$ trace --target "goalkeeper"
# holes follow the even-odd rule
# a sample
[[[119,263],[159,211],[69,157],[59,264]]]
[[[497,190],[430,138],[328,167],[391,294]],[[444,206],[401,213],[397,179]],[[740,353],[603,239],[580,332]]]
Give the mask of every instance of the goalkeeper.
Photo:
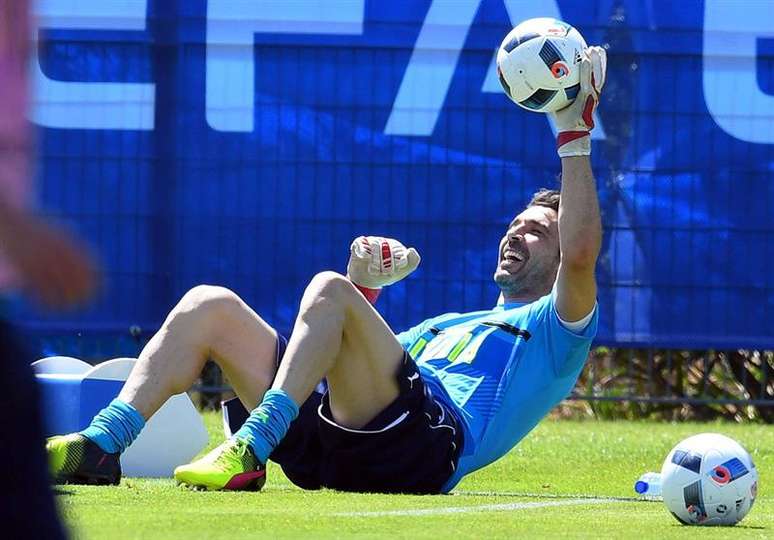
[[[362,236],[352,243],[347,277],[328,271],[314,277],[304,293],[292,335],[286,341],[230,290],[213,286],[200,286],[188,291],[144,349],[118,397],[83,432],[51,438],[47,445],[52,473],[59,482],[117,483],[120,478],[119,456],[138,435],[146,422],[171,395],[185,391],[194,383],[208,357],[218,362],[245,408],[252,412],[233,436],[198,461],[176,468],[175,477],[181,483],[205,489],[259,489],[265,483],[265,464],[269,458],[280,464],[291,481],[304,488],[326,487],[352,491],[435,493],[450,491],[462,477],[508,453],[572,388],[583,366],[597,328],[595,266],[601,242],[601,226],[595,184],[589,161],[592,118],[605,77],[605,50],[591,46],[581,62],[581,90],[574,104],[555,113],[562,172],[561,192],[541,190],[510,224],[500,242],[494,279],[501,291],[500,303],[492,309],[462,314],[451,313],[432,318],[396,336],[372,305],[381,288],[404,278],[419,265],[419,254],[394,240]],[[324,379],[325,392],[314,391]]]

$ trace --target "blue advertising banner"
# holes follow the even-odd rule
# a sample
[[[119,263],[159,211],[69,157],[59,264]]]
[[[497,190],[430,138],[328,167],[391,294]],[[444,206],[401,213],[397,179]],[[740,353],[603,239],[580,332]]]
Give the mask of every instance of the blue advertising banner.
[[[419,271],[381,296],[379,308],[396,332],[442,312],[482,309],[495,304],[499,292],[492,281],[499,241],[508,223],[539,187],[556,187],[560,165],[548,116],[518,109],[503,94],[494,69],[495,49],[511,27],[529,17],[554,16],[573,24],[590,43],[608,47],[608,75],[593,137],[593,160],[603,215],[604,243],[597,273],[601,313],[598,343],[697,348],[774,348],[774,216],[774,10],[764,1],[644,2],[637,0],[422,0],[382,2],[371,0],[165,0],[38,1],[38,49],[31,63],[36,95],[30,115],[38,130],[40,204],[51,214],[69,221],[93,244],[105,267],[105,284],[95,304],[81,313],[49,317],[24,309],[19,320],[36,329],[78,331],[85,337],[100,331],[126,333],[131,325],[153,330],[187,289],[203,282],[231,287],[272,325],[289,332],[304,287],[314,274],[327,268],[344,272],[351,240],[361,234],[394,236],[424,256]]]

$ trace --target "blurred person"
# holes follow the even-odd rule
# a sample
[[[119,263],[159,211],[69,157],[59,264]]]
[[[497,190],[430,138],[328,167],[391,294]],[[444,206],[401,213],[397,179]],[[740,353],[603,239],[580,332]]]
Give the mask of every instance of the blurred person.
[[[30,186],[31,133],[25,116],[27,101],[27,69],[29,46],[29,15],[27,2],[22,0],[0,0],[0,355],[0,380],[2,384],[0,411],[0,423],[6,432],[0,443],[0,481],[7,487],[0,499],[0,521],[4,530],[22,532],[25,537],[53,539],[65,537],[57,515],[48,475],[37,387],[30,365],[33,359],[8,321],[3,320],[3,297],[18,291],[26,292],[44,306],[55,308],[65,308],[85,299],[94,287],[95,271],[88,255],[68,234],[52,227],[29,210]]]
[[[60,483],[119,483],[121,474],[119,456],[139,434],[145,423],[171,395],[186,391],[196,380],[209,357],[220,365],[249,415],[229,439],[202,458],[175,470],[176,480],[191,487],[218,490],[260,489],[265,481],[265,464],[269,458],[280,464],[290,480],[304,489],[329,488],[351,491],[422,493],[449,492],[464,476],[504,456],[572,389],[584,364],[597,327],[595,267],[601,243],[601,226],[595,183],[590,164],[592,116],[605,78],[606,51],[592,46],[581,62],[581,93],[572,105],[554,114],[562,173],[561,192],[541,190],[509,225],[500,242],[494,279],[502,294],[495,308],[463,314],[451,313],[432,318],[396,336],[372,305],[382,288],[408,276],[420,262],[419,254],[393,239],[360,236],[352,244],[346,277],[330,271],[316,275],[305,290],[291,337],[287,341],[229,289],[203,284],[187,292],[144,349],[118,397],[81,432],[50,438],[47,444],[52,473]],[[321,393],[314,390],[323,379],[327,388]]]

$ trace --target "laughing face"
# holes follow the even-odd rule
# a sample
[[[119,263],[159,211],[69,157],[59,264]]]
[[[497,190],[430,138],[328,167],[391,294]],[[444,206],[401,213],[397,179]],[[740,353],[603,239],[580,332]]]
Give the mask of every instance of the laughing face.
[[[558,213],[551,208],[543,206],[530,206],[513,220],[499,245],[498,264],[494,274],[494,280],[500,288],[507,301],[531,301],[549,293],[557,274],[560,258],[558,224]]]

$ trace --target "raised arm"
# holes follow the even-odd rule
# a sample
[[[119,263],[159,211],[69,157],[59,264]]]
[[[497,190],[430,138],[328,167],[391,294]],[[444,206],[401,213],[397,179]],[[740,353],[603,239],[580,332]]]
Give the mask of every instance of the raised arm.
[[[556,307],[558,315],[564,320],[570,322],[579,320],[591,313],[596,301],[595,267],[601,244],[601,223],[596,186],[589,159],[591,148],[589,131],[594,127],[593,116],[605,78],[606,60],[605,50],[600,47],[589,47],[581,64],[581,89],[577,99],[571,106],[554,114],[558,133],[557,146],[562,165],[562,178],[559,215],[559,229],[561,260],[556,283]]]

